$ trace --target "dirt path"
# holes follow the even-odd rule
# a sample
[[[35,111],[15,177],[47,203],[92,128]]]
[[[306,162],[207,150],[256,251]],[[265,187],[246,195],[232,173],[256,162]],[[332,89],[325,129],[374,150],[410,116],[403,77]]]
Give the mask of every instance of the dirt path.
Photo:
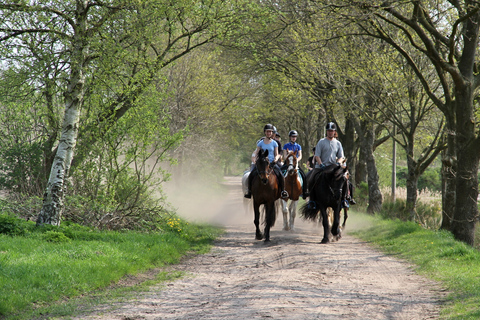
[[[338,242],[325,245],[319,244],[323,233],[321,228],[297,219],[295,232],[282,231],[282,217],[278,216],[277,223],[272,230],[270,245],[254,239],[253,215],[245,216],[241,204],[241,197],[238,177],[229,180],[232,198],[214,211],[213,219],[226,227],[227,233],[217,241],[212,251],[208,254],[192,258],[179,265],[174,269],[186,271],[190,276],[157,287],[153,287],[147,292],[140,293],[136,300],[127,303],[109,304],[116,310],[110,311],[100,306],[96,314],[80,319],[285,319],[434,319],[438,317],[440,293],[436,284],[415,274],[409,265],[390,256],[385,255],[347,234]],[[355,221],[347,221],[347,231]]]

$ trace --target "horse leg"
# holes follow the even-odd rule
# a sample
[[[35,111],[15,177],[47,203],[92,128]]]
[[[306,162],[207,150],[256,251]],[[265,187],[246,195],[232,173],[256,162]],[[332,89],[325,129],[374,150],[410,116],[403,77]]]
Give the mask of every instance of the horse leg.
[[[282,205],[283,221],[283,230],[289,230],[288,216],[289,210],[287,206],[287,201],[286,201],[282,199],[281,201]]]
[[[338,207],[333,210],[334,215],[333,216],[333,222],[331,230],[332,235],[335,236],[336,240],[340,239],[341,237],[340,218],[340,213],[341,209],[339,205]]]
[[[272,226],[273,228],[275,221],[276,210],[275,203],[273,202],[271,203],[263,205],[265,206],[265,219],[264,238],[265,238],[264,242],[269,242],[270,240],[270,230]]]
[[[255,239],[257,240],[261,240],[263,239],[263,235],[260,230],[259,226],[260,222],[260,213],[259,204],[254,203],[254,222],[256,229],[256,234]]]
[[[344,208],[343,213],[344,211],[344,217],[342,227],[344,229],[346,225],[346,221],[348,217],[348,208]]]
[[[322,207],[320,210],[324,232],[324,234],[323,238],[321,242],[323,244],[329,243],[330,241],[330,229],[329,220],[326,208]]]
[[[298,201],[291,201],[289,208],[290,216],[289,224],[290,226],[290,230],[293,231],[295,230],[294,223],[295,218],[296,216]]]

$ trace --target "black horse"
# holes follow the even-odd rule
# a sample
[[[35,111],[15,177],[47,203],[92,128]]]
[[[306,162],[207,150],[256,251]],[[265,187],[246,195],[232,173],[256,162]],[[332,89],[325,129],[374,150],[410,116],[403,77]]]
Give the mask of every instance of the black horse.
[[[327,209],[329,207],[333,209],[333,221],[331,229],[331,233],[338,240],[341,236],[340,220],[341,202],[345,197],[346,190],[346,176],[347,168],[340,165],[331,165],[323,170],[319,169],[315,169],[311,171],[307,179],[310,192],[310,201],[301,207],[301,214],[305,220],[317,221],[319,211],[320,212],[324,231],[324,236],[321,243],[326,243],[330,242],[330,230]]]

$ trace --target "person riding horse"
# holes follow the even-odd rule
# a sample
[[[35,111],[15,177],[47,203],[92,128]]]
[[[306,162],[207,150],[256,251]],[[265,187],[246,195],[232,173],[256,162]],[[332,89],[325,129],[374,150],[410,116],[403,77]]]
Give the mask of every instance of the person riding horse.
[[[314,157],[315,161],[315,168],[323,171],[327,167],[334,164],[339,164],[343,165],[345,161],[343,149],[341,142],[336,139],[336,125],[332,122],[328,122],[326,126],[326,131],[327,133],[326,137],[319,140],[315,148],[315,153]],[[357,204],[353,198],[353,188],[351,183],[347,182],[349,186],[349,195],[347,199],[343,199],[346,201],[341,205],[348,208],[349,204]],[[311,170],[309,174],[312,172]]]
[[[301,145],[296,142],[299,133],[295,130],[291,130],[289,133],[289,137],[290,141],[283,146],[283,158],[286,159],[289,152],[290,151],[294,152],[298,163],[302,158],[302,149]],[[307,183],[306,176],[300,166],[298,169],[302,179],[302,198],[305,199],[308,197],[307,188]],[[282,172],[286,170],[287,166],[285,165],[281,167]]]
[[[270,163],[277,178],[279,187],[281,191],[281,198],[288,198],[288,194],[284,188],[284,177],[281,172],[280,168],[277,163],[281,156],[278,152],[278,146],[277,141],[273,140],[274,136],[274,127],[270,124],[266,124],[264,127],[265,138],[258,141],[257,144],[257,148],[255,152],[256,156],[260,150],[268,150],[268,156]],[[258,176],[258,172],[255,167],[254,165],[248,178],[248,189],[244,196],[246,198],[251,198],[251,188],[254,177]]]

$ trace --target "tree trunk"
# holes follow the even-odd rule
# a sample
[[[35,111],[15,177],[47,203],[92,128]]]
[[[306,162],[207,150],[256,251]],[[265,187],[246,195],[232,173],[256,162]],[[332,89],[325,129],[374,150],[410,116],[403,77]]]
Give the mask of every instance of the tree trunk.
[[[455,139],[452,133],[454,129],[453,126],[448,125],[448,118],[447,121],[447,148],[442,155],[442,221],[440,229],[451,231],[451,225],[455,210],[455,194],[456,182],[455,173],[456,167],[455,150]]]
[[[478,172],[479,154],[478,142],[475,138],[475,125],[473,119],[473,89],[469,86],[464,88],[462,93],[456,95],[456,120],[457,118],[455,141],[457,160],[456,185],[455,213],[451,226],[451,230],[455,237],[457,239],[473,246],[475,234],[475,225],[478,219],[478,209],[477,205],[478,189]]]
[[[417,187],[418,183],[419,175],[417,171],[416,163],[412,160],[409,159],[408,168],[408,174],[406,184],[407,191],[406,200],[406,209],[408,213],[410,221],[415,221],[416,214],[417,214],[416,210],[417,198]]]
[[[378,174],[374,155],[373,150],[375,139],[375,133],[373,127],[367,128],[365,138],[365,148],[367,151],[367,166],[368,178],[369,200],[369,204],[367,208],[367,212],[372,214],[380,211],[382,207],[383,199],[381,192],[379,188],[379,178]]]
[[[37,225],[48,224],[59,226],[64,207],[64,199],[67,180],[74,153],[78,132],[79,115],[81,106],[83,105],[85,80],[84,69],[86,66],[86,58],[85,53],[87,49],[86,40],[86,22],[87,18],[86,11],[86,3],[77,2],[77,28],[72,43],[72,51],[70,71],[70,81],[65,93],[65,111],[59,143],[50,173],[43,199],[43,205],[36,221]]]

